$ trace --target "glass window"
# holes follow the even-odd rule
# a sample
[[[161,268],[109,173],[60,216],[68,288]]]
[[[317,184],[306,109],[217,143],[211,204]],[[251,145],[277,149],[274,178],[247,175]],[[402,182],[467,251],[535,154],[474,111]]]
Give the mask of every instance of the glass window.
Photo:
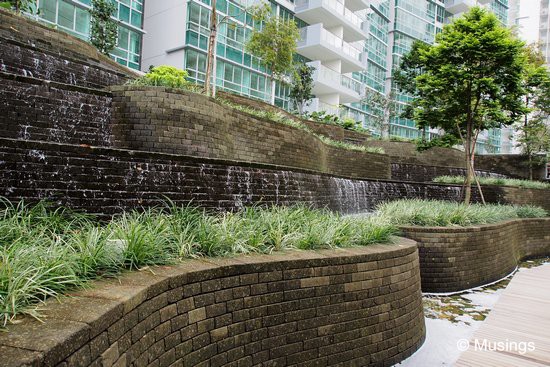
[[[63,27],[69,29],[74,29],[74,17],[75,9],[74,5],[69,4],[63,1],[62,0],[59,4],[58,17],[58,24]]]
[[[131,52],[136,54],[140,54],[141,37],[138,33],[134,32],[131,32],[130,35],[130,50]]]
[[[128,29],[120,26],[118,28],[118,44],[117,46],[122,49],[127,50],[129,45],[128,43],[129,33]]]
[[[119,18],[120,20],[125,22],[128,23],[130,22],[130,8],[121,4],[119,10]]]
[[[131,14],[131,24],[136,27],[141,28],[142,22],[142,14],[135,11],[132,11]]]
[[[76,31],[83,34],[88,35],[90,32],[90,15],[88,11],[77,7],[76,10]]]
[[[56,6],[57,0],[40,0],[39,7],[39,13],[42,18],[48,21],[56,23]]]

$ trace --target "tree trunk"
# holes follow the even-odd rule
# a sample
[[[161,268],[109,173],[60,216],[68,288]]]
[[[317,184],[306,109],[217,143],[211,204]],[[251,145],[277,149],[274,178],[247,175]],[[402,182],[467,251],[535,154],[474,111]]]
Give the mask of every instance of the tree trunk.
[[[471,187],[473,180],[473,167],[474,169],[472,158],[473,158],[472,149],[473,134],[472,127],[471,123],[468,123],[466,140],[464,145],[465,145],[466,170],[466,176],[464,185],[465,187],[464,202],[466,205],[470,204],[471,198],[471,191],[472,193]]]
[[[216,4],[216,0],[212,0],[211,5],[212,5],[212,9],[210,25],[210,32],[208,45],[207,56],[207,61],[205,77],[205,83],[204,88],[206,96],[210,95],[210,88],[212,69],[214,54],[214,48],[216,47],[217,29],[217,21]]]
[[[476,183],[477,187],[482,203],[483,204],[485,205],[486,203],[482,189],[480,182],[475,170],[475,163],[474,165],[475,158],[475,154],[472,154],[471,163],[473,175]]]
[[[270,103],[271,105],[275,105],[275,96],[276,84],[275,79],[272,75],[271,80],[271,90]]]
[[[390,133],[390,108],[389,101],[385,101],[387,102],[384,107],[384,111],[383,120],[381,128],[381,138],[384,139],[389,139]]]
[[[300,117],[304,116],[303,115],[304,104],[302,102],[298,102],[296,99],[296,106]]]
[[[531,143],[529,135],[528,124],[528,116],[527,112],[524,116],[524,124],[525,146],[525,151],[528,157],[528,161],[529,177],[530,180],[533,180],[533,170],[532,155]],[[530,97],[526,96],[526,106],[528,109],[529,105],[529,98]]]

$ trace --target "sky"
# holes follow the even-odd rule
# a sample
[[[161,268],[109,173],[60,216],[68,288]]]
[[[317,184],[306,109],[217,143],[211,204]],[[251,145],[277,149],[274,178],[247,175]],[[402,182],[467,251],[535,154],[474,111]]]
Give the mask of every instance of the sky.
[[[518,20],[519,24],[520,35],[523,39],[529,43],[536,42],[538,39],[539,15],[540,15],[540,0],[520,0],[520,19]]]

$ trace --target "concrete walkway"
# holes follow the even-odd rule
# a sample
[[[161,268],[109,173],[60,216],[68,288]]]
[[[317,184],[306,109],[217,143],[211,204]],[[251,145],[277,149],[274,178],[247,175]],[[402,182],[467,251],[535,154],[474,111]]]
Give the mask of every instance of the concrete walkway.
[[[469,341],[463,340],[458,342],[457,347],[464,351],[455,366],[482,367],[494,366],[503,367],[550,366],[550,265],[544,265],[518,272],[507,287],[481,327]]]

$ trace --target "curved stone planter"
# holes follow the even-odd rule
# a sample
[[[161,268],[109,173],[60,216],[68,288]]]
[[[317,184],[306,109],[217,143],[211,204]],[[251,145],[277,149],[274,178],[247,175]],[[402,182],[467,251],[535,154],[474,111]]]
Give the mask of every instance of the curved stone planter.
[[[452,292],[459,291],[482,285],[500,279],[513,271],[521,259],[532,257],[538,257],[550,254],[550,217],[539,219],[518,219],[495,224],[470,227],[401,227],[403,235],[418,242],[420,262],[422,288],[423,292]]]
[[[92,289],[81,291],[59,302],[51,300],[43,307],[44,323],[29,319],[9,327],[8,333],[0,333],[0,352],[3,366],[41,365],[88,366],[247,366],[263,364],[284,366],[305,363],[309,365],[392,365],[415,352],[424,340],[425,331],[420,288],[420,277],[416,244],[412,240],[400,239],[398,244],[339,250],[293,252],[264,256],[252,256],[219,260],[189,261],[177,266],[157,268],[125,274],[118,279],[94,282]]]

